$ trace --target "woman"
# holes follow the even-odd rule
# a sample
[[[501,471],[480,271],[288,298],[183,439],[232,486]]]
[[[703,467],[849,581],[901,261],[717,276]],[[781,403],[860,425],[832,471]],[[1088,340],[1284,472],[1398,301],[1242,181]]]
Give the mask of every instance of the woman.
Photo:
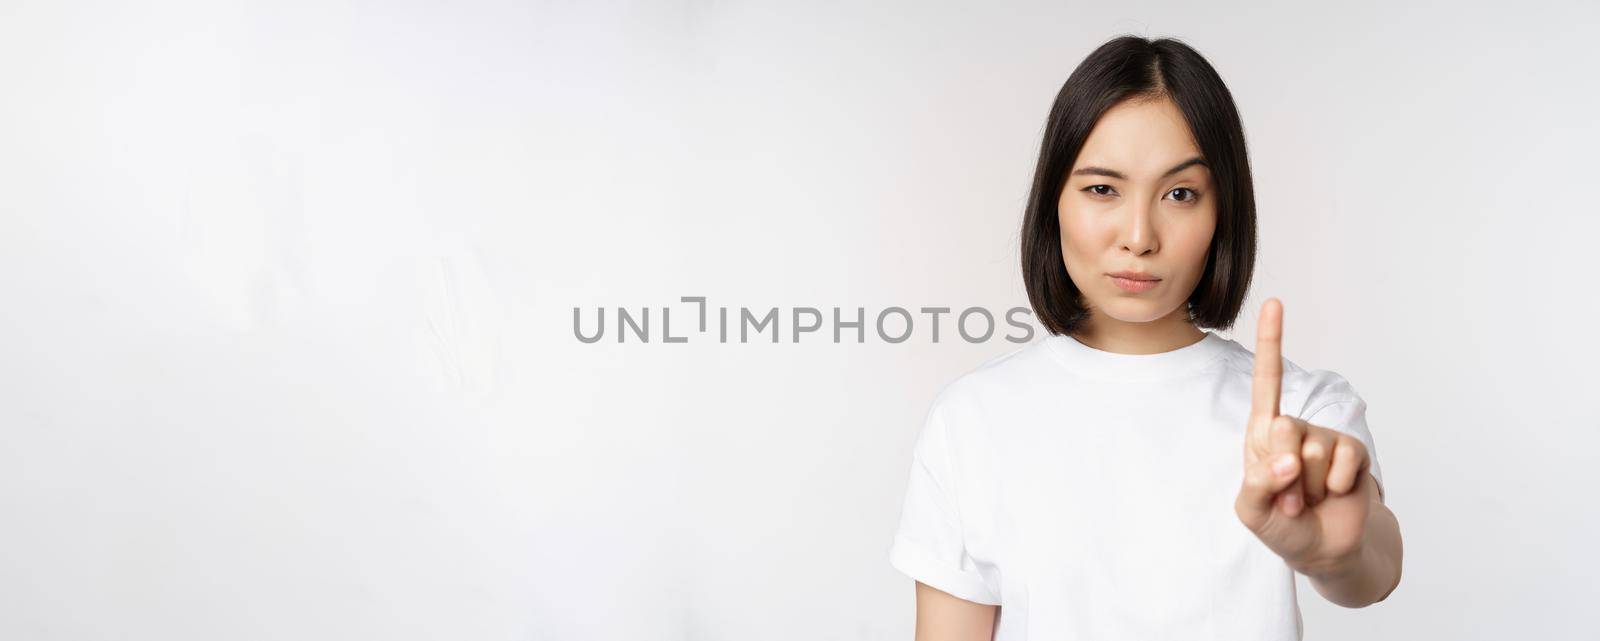
[[[1380,472],[1361,397],[1337,372],[1303,369],[1280,356],[1282,308],[1275,298],[1262,305],[1254,352],[1203,328],[1229,329],[1241,310],[1253,268],[1256,226],[1251,178],[1242,129],[1230,92],[1206,59],[1180,41],[1114,38],[1089,55],[1064,84],[1049,115],[1022,233],[1022,268],[1032,307],[1050,334],[1030,345],[992,359],[941,390],[917,439],[907,493],[890,553],[891,564],[916,580],[916,639],[1028,639],[1300,639],[1302,632],[1293,573],[1304,573],[1322,596],[1349,608],[1385,599],[1399,582],[1402,547],[1396,518],[1384,505]]]

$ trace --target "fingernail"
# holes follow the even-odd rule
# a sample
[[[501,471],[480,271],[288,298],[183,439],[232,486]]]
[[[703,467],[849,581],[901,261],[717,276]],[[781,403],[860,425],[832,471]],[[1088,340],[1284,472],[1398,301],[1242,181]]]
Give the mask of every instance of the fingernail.
[[[1286,513],[1292,516],[1298,513],[1301,506],[1301,498],[1299,494],[1288,494],[1284,499],[1284,508]]]
[[[1287,476],[1292,472],[1294,463],[1292,455],[1284,454],[1271,464],[1273,471],[1281,477]]]

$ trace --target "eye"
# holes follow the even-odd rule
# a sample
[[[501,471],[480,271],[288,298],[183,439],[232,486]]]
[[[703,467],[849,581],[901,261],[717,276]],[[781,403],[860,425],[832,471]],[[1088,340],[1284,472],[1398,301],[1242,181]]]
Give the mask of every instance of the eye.
[[[1097,196],[1101,196],[1103,197],[1115,194],[1115,190],[1111,186],[1103,184],[1098,184],[1087,187],[1081,191],[1089,192]]]
[[[1181,187],[1172,190],[1168,192],[1168,196],[1175,196],[1174,199],[1179,202],[1192,202],[1199,197],[1199,193],[1193,189]]]

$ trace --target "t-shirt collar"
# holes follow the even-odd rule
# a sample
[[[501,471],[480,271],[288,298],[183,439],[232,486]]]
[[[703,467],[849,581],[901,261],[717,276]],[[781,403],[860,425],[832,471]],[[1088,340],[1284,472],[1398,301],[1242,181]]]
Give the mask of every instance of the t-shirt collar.
[[[1067,368],[1087,378],[1107,380],[1155,380],[1173,378],[1193,373],[1214,361],[1225,352],[1228,340],[1208,331],[1202,339],[1189,345],[1170,351],[1152,354],[1126,354],[1104,351],[1086,345],[1069,335],[1049,335],[1044,339],[1051,353]]]

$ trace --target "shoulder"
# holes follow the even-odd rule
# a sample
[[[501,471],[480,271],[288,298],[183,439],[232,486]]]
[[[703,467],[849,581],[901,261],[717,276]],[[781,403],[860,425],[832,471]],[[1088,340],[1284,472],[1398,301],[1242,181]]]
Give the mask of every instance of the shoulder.
[[[1044,340],[1035,340],[1029,344],[1014,348],[981,363],[947,382],[939,390],[938,396],[934,396],[934,408],[947,404],[967,403],[1022,392],[1022,388],[1037,387],[1050,384],[1047,379],[1054,373]]]
[[[1344,375],[1332,370],[1306,367],[1284,356],[1282,360],[1282,375],[1280,393],[1280,413],[1305,418],[1324,408],[1337,403],[1355,403],[1364,401],[1353,385]],[[1254,351],[1229,338],[1223,365],[1228,376],[1246,381],[1253,379],[1254,371]]]
[[[1051,384],[1052,364],[1042,341],[1034,341],[988,359],[944,384],[935,396],[931,410],[935,415],[957,415],[982,408],[1014,403]]]

